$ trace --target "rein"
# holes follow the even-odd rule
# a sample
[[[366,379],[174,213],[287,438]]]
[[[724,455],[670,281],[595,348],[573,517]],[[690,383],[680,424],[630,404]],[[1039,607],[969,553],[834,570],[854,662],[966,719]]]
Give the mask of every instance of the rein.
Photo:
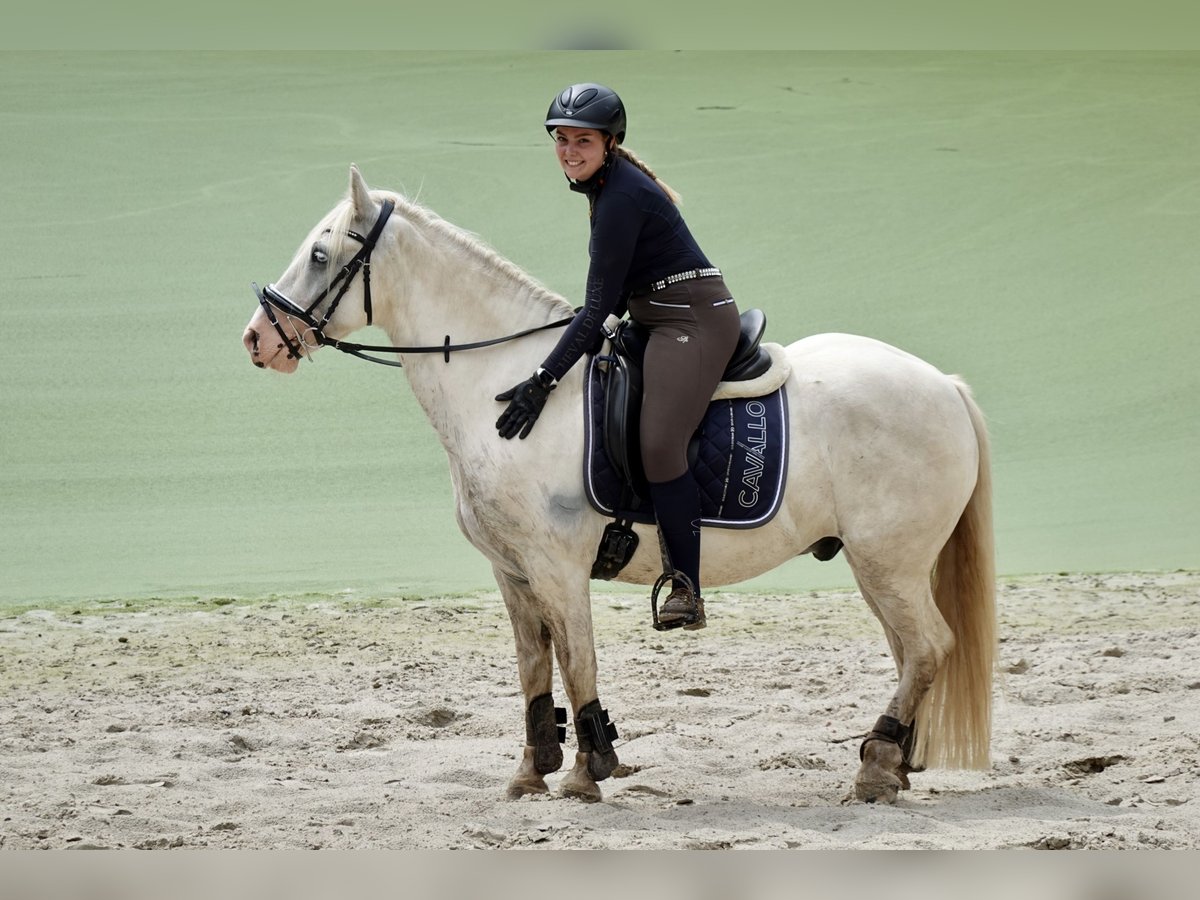
[[[285,331],[274,310],[279,309],[287,318],[297,319],[305,325],[318,346],[327,346],[369,362],[395,367],[403,367],[403,362],[373,357],[367,353],[441,353],[447,364],[451,352],[479,349],[507,342],[541,331],[565,326],[573,320],[573,316],[501,337],[469,343],[453,344],[448,334],[441,345],[401,346],[367,345],[331,339],[323,332],[359,270],[363,272],[364,306],[368,326],[374,321],[370,282],[370,257],[388,219],[394,210],[394,200],[384,200],[379,216],[366,237],[351,230],[346,233],[361,244],[360,249],[342,269],[325,290],[307,307],[302,307],[269,284],[262,288],[252,281],[251,287],[261,307],[292,356],[299,358],[305,354]],[[337,292],[319,321],[313,312],[335,287]],[[299,343],[307,348],[307,340],[296,333]]]
[[[502,337],[462,344],[451,344],[449,335],[445,336],[443,344],[401,347],[356,344],[325,338],[319,335],[318,340],[322,345],[332,347],[343,352],[371,362],[403,368],[403,362],[380,359],[366,355],[366,352],[425,353],[442,353],[446,363],[449,363],[449,356],[451,352],[479,349],[511,341],[537,332],[566,326],[573,320],[574,315],[557,321],[534,327]]]

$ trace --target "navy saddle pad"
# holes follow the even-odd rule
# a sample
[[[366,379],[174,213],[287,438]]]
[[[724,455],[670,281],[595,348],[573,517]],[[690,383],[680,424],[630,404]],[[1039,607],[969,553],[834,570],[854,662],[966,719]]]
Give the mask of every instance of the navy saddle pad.
[[[788,447],[788,413],[783,387],[765,397],[718,400],[711,402],[705,418],[693,439],[688,458],[701,491],[702,525],[729,528],[754,528],[769,522],[779,508],[786,479]],[[604,377],[599,367],[603,357],[592,357],[589,362],[585,386],[585,435],[584,480],[589,503],[600,513],[616,518],[623,516],[637,522],[653,523],[655,519],[648,497],[633,496],[630,507],[621,507],[623,481],[610,461],[604,447]]]

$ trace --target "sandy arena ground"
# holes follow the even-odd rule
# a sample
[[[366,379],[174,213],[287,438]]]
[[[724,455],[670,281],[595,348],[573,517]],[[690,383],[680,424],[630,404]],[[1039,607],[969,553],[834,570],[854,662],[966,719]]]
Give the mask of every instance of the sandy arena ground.
[[[648,603],[640,592],[597,597],[595,612],[601,699],[620,730],[618,775],[604,782],[605,801],[591,805],[557,796],[504,800],[525,734],[511,633],[499,595],[441,599],[276,598],[266,601],[201,600],[128,606],[122,600],[0,617],[0,848],[1200,848],[1200,572],[1167,574],[1067,575],[1005,581],[998,595],[1001,624],[991,771],[927,771],[893,807],[843,802],[857,766],[858,743],[894,690],[894,669],[879,627],[852,591],[764,597],[711,594],[707,630],[660,634],[650,629]]]

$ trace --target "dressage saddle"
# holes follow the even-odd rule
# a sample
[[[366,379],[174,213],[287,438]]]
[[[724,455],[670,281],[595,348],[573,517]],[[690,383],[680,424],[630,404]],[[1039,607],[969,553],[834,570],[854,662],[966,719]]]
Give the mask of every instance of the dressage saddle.
[[[640,416],[643,383],[642,366],[649,337],[649,328],[628,318],[620,322],[611,336],[611,350],[606,381],[604,419],[604,447],[610,463],[634,496],[647,497],[650,489],[642,466],[640,448]],[[723,382],[746,381],[760,376],[770,368],[772,359],[760,343],[767,324],[765,314],[759,308],[741,312],[739,340],[722,377]],[[689,466],[695,461],[698,442],[694,435],[689,445]]]
[[[621,507],[627,510],[649,495],[649,487],[641,461],[640,442],[640,417],[643,383],[642,366],[650,332],[645,326],[631,320],[622,320],[609,335],[611,350],[604,358],[606,366],[602,421],[604,453],[623,485]],[[726,381],[747,381],[761,376],[772,367],[771,355],[760,344],[766,325],[766,315],[758,308],[741,313],[739,339],[722,379]],[[592,569],[592,578],[610,580],[627,565],[638,545],[638,538],[626,514],[618,509],[616,520],[606,525]],[[688,448],[689,466],[694,465],[699,442],[694,434]]]

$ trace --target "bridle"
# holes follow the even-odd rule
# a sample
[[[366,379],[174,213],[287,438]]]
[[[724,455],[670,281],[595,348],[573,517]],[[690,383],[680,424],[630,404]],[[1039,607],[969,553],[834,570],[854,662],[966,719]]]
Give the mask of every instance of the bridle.
[[[292,356],[299,359],[304,356],[303,350],[284,329],[275,311],[279,309],[286,317],[298,320],[306,326],[304,338],[297,337],[304,350],[308,348],[308,333],[317,346],[327,346],[368,361],[394,367],[403,367],[403,362],[378,358],[367,353],[442,353],[447,364],[450,352],[477,349],[502,343],[544,330],[565,326],[573,320],[573,316],[498,338],[463,344],[452,344],[447,334],[442,344],[404,347],[359,344],[333,339],[327,336],[324,330],[350,286],[356,274],[361,270],[363,275],[364,309],[368,326],[374,321],[370,276],[370,257],[395,205],[394,200],[386,199],[370,232],[365,237],[350,230],[347,235],[361,244],[360,248],[328,285],[307,307],[303,307],[269,284],[262,288],[253,282],[251,286],[262,309]],[[318,319],[316,309],[336,289],[333,299]]]

